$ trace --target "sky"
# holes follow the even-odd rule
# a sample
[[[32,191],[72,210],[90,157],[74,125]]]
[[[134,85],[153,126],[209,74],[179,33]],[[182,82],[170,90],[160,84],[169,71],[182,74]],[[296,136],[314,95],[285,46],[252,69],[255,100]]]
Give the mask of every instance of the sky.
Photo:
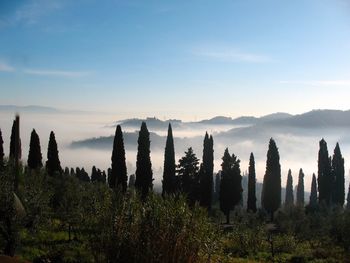
[[[349,109],[350,87],[350,0],[295,0],[291,1],[269,0],[180,0],[176,1],[164,0],[74,0],[0,0],[0,104],[52,106],[58,108],[115,113],[121,117],[137,117],[156,116],[160,118],[180,118],[186,120],[196,120],[221,115],[236,117],[242,115],[252,115],[259,116],[274,112],[302,113],[314,109]]]

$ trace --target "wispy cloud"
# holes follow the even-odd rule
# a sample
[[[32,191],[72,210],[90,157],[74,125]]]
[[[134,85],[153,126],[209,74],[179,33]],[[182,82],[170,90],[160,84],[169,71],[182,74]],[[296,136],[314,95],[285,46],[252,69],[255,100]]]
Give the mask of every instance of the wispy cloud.
[[[279,81],[279,83],[284,84],[303,85],[306,86],[350,86],[350,80],[286,80],[282,81]]]
[[[0,73],[1,71],[4,72],[12,72],[16,70],[11,66],[4,62],[1,62],[0,60]]]
[[[23,22],[31,24],[35,23],[42,17],[47,15],[51,12],[59,9],[62,8],[62,1],[54,0],[32,0],[18,8],[14,15],[14,21],[17,22]]]
[[[201,48],[200,49],[196,49],[193,53],[197,56],[224,62],[237,62],[258,63],[262,63],[271,62],[274,60],[268,56],[264,55],[247,52],[244,52],[238,49],[234,48],[209,49],[205,49]]]
[[[18,24],[30,25],[38,23],[41,18],[48,16],[53,12],[62,8],[63,8],[65,0],[29,0],[27,1],[23,1],[23,3],[19,4],[17,8],[12,12],[7,14],[5,13],[0,19],[0,29],[4,27],[17,25]]]
[[[33,69],[26,69],[22,71],[27,74],[45,76],[49,76],[68,77],[82,77],[90,74],[90,72],[84,71],[74,71],[56,70],[51,70]]]

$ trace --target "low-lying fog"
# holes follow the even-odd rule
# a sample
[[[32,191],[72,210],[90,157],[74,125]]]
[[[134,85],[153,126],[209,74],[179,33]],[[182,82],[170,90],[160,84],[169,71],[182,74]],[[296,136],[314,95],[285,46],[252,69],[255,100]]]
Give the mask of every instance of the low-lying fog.
[[[303,168],[305,175],[305,190],[309,192],[312,173],[317,174],[318,143],[323,136],[328,144],[329,154],[333,154],[333,150],[338,140],[345,160],[346,192],[348,188],[349,179],[348,172],[349,167],[347,162],[350,158],[350,130],[346,128],[329,129],[281,128],[260,126],[249,128],[239,128],[233,125],[199,125],[195,128],[185,129],[173,127],[173,131],[175,143],[176,159],[180,158],[188,147],[192,146],[198,158],[202,158],[202,142],[206,130],[214,136],[215,171],[220,170],[221,158],[226,147],[240,159],[242,172],[247,171],[250,152],[254,152],[256,163],[257,179],[261,182],[265,171],[266,155],[270,136],[274,138],[279,148],[282,171],[282,184],[285,186],[288,168],[292,169],[294,187],[297,183],[299,168]],[[43,158],[45,161],[49,134],[52,129],[55,133],[62,167],[84,167],[89,173],[93,165],[105,170],[110,166],[112,143],[107,147],[98,148],[84,147],[71,147],[72,142],[96,137],[113,135],[115,128],[109,125],[117,120],[115,116],[106,114],[86,114],[76,113],[72,114],[64,113],[21,113],[21,122],[22,158],[26,162],[28,152],[31,129],[35,128],[40,137]],[[8,156],[10,135],[14,113],[0,112],[0,127],[3,134],[5,153]],[[163,148],[154,148],[151,141],[151,157],[156,185],[161,183],[163,160]],[[135,173],[137,146],[135,142],[130,144],[126,143],[126,155],[128,167],[128,174]],[[166,129],[153,130],[149,128],[150,132],[154,132],[161,136],[165,146]],[[132,132],[136,130],[127,126],[124,131]]]

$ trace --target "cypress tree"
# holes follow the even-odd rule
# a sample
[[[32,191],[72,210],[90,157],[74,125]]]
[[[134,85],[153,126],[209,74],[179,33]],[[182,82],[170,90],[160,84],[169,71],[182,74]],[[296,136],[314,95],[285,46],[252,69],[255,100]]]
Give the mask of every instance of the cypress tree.
[[[286,191],[285,204],[286,206],[290,206],[294,204],[293,184],[293,180],[291,172],[291,171],[289,168],[288,174],[286,186]]]
[[[344,205],[345,199],[345,181],[344,176],[345,172],[344,167],[344,160],[341,153],[340,148],[338,143],[337,142],[334,152],[332,160],[332,170],[333,184],[332,199],[332,203],[342,206]]]
[[[251,211],[255,213],[257,211],[256,204],[256,179],[255,166],[255,162],[253,153],[251,153],[250,156],[248,174],[248,190],[247,207],[247,211]]]
[[[111,157],[112,162],[111,177],[109,183],[111,188],[120,187],[121,187],[122,191],[125,192],[127,188],[127,180],[128,180],[125,154],[125,150],[122,130],[120,125],[117,125],[114,140],[113,146],[112,159]]]
[[[38,135],[35,130],[36,129],[33,129],[31,135],[30,141],[30,145],[28,157],[28,161],[27,161],[29,169],[35,169],[40,168],[43,166],[42,161],[42,155],[41,151],[40,140]]]
[[[212,199],[213,185],[213,177],[214,161],[213,138],[211,135],[210,138],[206,132],[203,144],[203,170],[200,177],[200,205],[207,208],[209,211],[211,208]]]
[[[21,157],[21,141],[19,131],[20,131],[19,115],[16,115],[16,117],[14,121],[13,122],[11,133],[10,144],[10,151],[9,155],[10,159],[15,160],[15,162],[18,162]]]
[[[180,182],[180,188],[183,193],[187,195],[187,198],[190,205],[193,206],[196,201],[198,201],[199,176],[199,173],[203,173],[203,165],[200,170],[198,166],[199,164],[199,160],[193,151],[191,146],[185,153],[185,155],[179,161],[178,170],[178,174]]]
[[[62,169],[60,163],[58,152],[56,138],[55,140],[55,135],[53,131],[51,131],[49,139],[47,156],[46,167],[47,171],[50,176],[54,176],[56,172],[57,173],[61,173]]]
[[[347,197],[347,201],[346,208],[349,209],[350,209],[350,182],[349,184]]]
[[[135,184],[135,174],[131,174],[129,178],[128,187],[130,188],[134,188]]]
[[[226,223],[229,224],[230,220],[230,211],[233,210],[236,205],[240,203],[242,196],[242,187],[241,183],[242,179],[240,168],[240,161],[233,153],[231,157],[227,148],[226,148],[222,159],[223,161],[221,165],[222,167],[221,175],[220,192],[220,207],[221,211],[225,214],[226,218]]]
[[[97,170],[95,166],[92,167],[91,178],[91,182],[94,182],[99,180],[98,176],[99,177]]]
[[[271,215],[271,219],[273,222],[273,216],[275,211],[280,207],[281,203],[281,169],[279,159],[279,153],[275,142],[271,137],[269,144],[269,148],[267,154],[266,170],[263,181],[262,200],[262,207]]]
[[[151,189],[152,191],[153,185],[153,177],[152,166],[150,156],[150,135],[145,122],[142,122],[141,127],[139,134],[138,141],[138,149],[136,165],[136,174],[135,187],[141,194],[142,199],[144,200],[148,194]]]
[[[221,172],[218,172],[215,176],[215,201],[219,201],[220,189],[221,176]]]
[[[3,143],[2,132],[0,128],[0,170],[4,165],[4,154]]]
[[[331,201],[331,200],[333,181],[331,169],[331,165],[330,158],[328,154],[327,144],[325,140],[323,139],[319,142],[320,150],[319,148],[318,159],[318,186],[319,198],[319,202],[324,202],[329,205]]]
[[[312,206],[314,209],[317,205],[318,198],[317,195],[317,183],[315,174],[313,174],[312,179],[311,189],[310,200],[309,204],[311,208]]]
[[[297,189],[297,194],[296,201],[298,206],[304,206],[304,174],[302,169],[300,167],[299,173]]]
[[[162,194],[163,196],[167,194],[172,194],[176,192],[178,187],[176,181],[177,183],[175,171],[176,172],[175,156],[174,143],[171,124],[169,122],[168,128],[168,132],[166,142],[164,157],[164,167],[163,171],[162,190]]]

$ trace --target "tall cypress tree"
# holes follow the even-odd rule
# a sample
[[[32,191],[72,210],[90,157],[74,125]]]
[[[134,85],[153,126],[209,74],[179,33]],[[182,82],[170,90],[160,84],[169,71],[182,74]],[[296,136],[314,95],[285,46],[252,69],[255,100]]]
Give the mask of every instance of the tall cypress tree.
[[[347,197],[347,201],[346,208],[349,209],[350,209],[350,182],[349,184]]]
[[[30,145],[28,157],[28,161],[27,161],[29,169],[35,169],[40,168],[43,166],[42,161],[42,155],[41,151],[40,140],[38,135],[35,130],[36,129],[33,129],[31,135],[30,141]]]
[[[49,139],[47,156],[46,167],[47,171],[50,176],[54,176],[56,172],[57,173],[61,173],[62,169],[60,163],[58,152],[57,143],[55,137],[55,135],[53,131],[51,131]]]
[[[221,172],[218,172],[215,176],[215,202],[219,201],[220,190],[221,176]]]
[[[0,170],[4,165],[4,154],[3,143],[2,132],[0,128]]]
[[[210,138],[206,132],[203,144],[203,168],[202,175],[200,178],[200,205],[207,208],[209,211],[211,208],[212,199],[213,185],[213,175],[214,161],[213,138],[211,135]]]
[[[296,200],[298,206],[304,206],[304,174],[302,169],[300,167],[299,173],[297,189],[297,193]]]
[[[340,148],[338,143],[337,142],[334,152],[332,160],[332,170],[333,184],[332,199],[332,203],[342,206],[344,205],[345,199],[345,185],[344,172],[345,174],[344,165],[344,160],[341,153]]]
[[[230,220],[230,211],[233,210],[236,205],[239,204],[242,198],[242,178],[240,168],[240,161],[234,154],[230,155],[228,149],[226,148],[222,159],[223,161],[221,165],[222,167],[220,189],[220,207],[221,211],[225,214],[226,218],[226,223],[229,224]]]
[[[280,207],[281,203],[281,169],[279,159],[280,159],[278,149],[274,140],[271,137],[269,144],[269,148],[267,154],[266,170],[263,181],[262,200],[262,207],[270,214],[272,222],[274,217],[274,212]]]
[[[111,159],[112,163],[111,176],[109,183],[111,188],[119,187],[121,188],[123,192],[125,192],[127,188],[127,180],[128,180],[125,154],[125,150],[122,130],[120,125],[117,125],[114,139],[112,155]]]
[[[164,157],[164,167],[163,171],[162,190],[162,195],[171,194],[176,193],[178,189],[176,177],[175,171],[176,172],[175,156],[174,143],[172,129],[171,125],[169,122],[168,128],[168,132],[166,142]]]
[[[13,122],[11,133],[10,144],[10,151],[9,155],[10,159],[15,160],[15,162],[18,162],[19,159],[21,159],[21,141],[19,131],[20,130],[19,123],[19,117],[17,114],[16,117],[14,121]]]
[[[314,208],[316,207],[318,203],[317,188],[317,183],[315,174],[313,174],[312,179],[311,190],[309,206]]]
[[[253,153],[251,153],[250,156],[248,174],[248,190],[247,207],[247,211],[251,211],[255,213],[257,211],[256,202],[256,179],[255,166],[255,162]]]
[[[141,194],[142,199],[145,199],[149,192],[153,187],[153,177],[152,166],[150,156],[150,135],[145,122],[142,122],[141,127],[139,134],[138,141],[138,149],[136,165],[136,174],[135,187]]]
[[[318,186],[319,198],[319,202],[324,202],[329,205],[331,201],[332,190],[333,182],[331,167],[331,163],[330,158],[328,154],[327,144],[325,140],[323,139],[319,142],[320,150],[319,148],[318,159]]]
[[[294,204],[293,184],[293,180],[291,172],[291,171],[289,168],[288,174],[286,186],[286,191],[285,204],[286,206],[290,206]]]

